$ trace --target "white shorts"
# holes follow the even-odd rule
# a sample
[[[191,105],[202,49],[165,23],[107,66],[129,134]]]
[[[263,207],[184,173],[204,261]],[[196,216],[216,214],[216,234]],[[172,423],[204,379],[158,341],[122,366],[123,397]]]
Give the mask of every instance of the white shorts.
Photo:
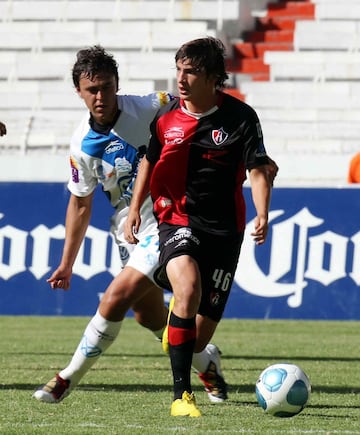
[[[153,276],[154,272],[159,265],[159,249],[158,226],[157,222],[153,214],[153,204],[149,195],[141,208],[141,224],[138,232],[136,236],[139,241],[137,244],[130,244],[125,241],[123,229],[128,213],[128,207],[116,211],[112,217],[111,222],[111,231],[119,248],[120,256],[122,267],[130,266],[142,273],[155,283]]]

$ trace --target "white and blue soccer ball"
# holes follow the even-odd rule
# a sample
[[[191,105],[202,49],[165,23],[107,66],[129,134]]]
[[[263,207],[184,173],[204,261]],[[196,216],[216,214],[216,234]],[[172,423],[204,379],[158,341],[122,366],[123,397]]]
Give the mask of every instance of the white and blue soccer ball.
[[[256,387],[255,391],[258,402],[265,412],[277,417],[291,417],[300,413],[305,407],[309,400],[311,392],[311,385],[308,377],[302,369],[296,365],[289,363],[279,363],[270,366],[263,370],[256,383]]]

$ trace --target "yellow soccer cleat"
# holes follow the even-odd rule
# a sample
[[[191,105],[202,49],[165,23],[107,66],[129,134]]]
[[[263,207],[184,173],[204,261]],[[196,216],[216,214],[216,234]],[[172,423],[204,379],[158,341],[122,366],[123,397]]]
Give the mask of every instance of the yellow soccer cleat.
[[[169,352],[168,333],[168,325],[170,317],[170,315],[173,309],[175,300],[174,297],[175,296],[172,296],[169,303],[168,313],[167,324],[164,330],[162,337],[162,348],[164,352],[164,353],[168,354]]]
[[[189,394],[186,390],[182,395],[182,398],[174,400],[171,406],[171,416],[181,416],[198,417],[202,416],[200,410],[196,407],[196,403],[194,393]]]

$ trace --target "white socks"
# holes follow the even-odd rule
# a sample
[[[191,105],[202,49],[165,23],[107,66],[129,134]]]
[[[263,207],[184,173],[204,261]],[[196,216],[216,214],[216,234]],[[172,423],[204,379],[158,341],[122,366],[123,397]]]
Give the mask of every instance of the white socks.
[[[195,353],[193,354],[192,365],[196,372],[202,373],[206,372],[207,369],[211,360],[210,355],[212,355],[208,352],[207,347],[204,350],[199,353]]]
[[[108,321],[97,311],[93,318],[90,321],[86,328],[83,336],[73,356],[69,365],[64,369],[59,372],[60,378],[71,380],[70,387],[72,389],[78,384],[81,379],[93,365],[107,348],[111,345],[116,338],[120,330],[123,321],[116,322]]]
[[[72,390],[79,383],[82,378],[114,341],[118,335],[123,321],[116,322],[108,321],[97,311],[86,327],[84,334],[68,366],[59,372],[61,378],[71,380],[70,387]],[[192,366],[197,372],[204,373],[207,369],[210,362],[212,353],[209,351],[208,346],[202,352],[193,354]],[[152,331],[157,338],[161,339],[163,330]]]

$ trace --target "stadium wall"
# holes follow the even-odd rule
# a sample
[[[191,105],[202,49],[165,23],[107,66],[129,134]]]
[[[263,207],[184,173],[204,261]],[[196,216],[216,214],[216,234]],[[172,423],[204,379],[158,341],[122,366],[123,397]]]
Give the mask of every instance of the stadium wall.
[[[246,234],[235,280],[225,314],[226,318],[255,318],[360,320],[360,237],[359,224],[360,208],[358,188],[274,188],[270,216],[270,231],[267,243],[259,248],[254,245],[249,234],[253,226],[254,210],[251,204],[250,191],[246,186],[244,190],[248,205]],[[0,182],[0,315],[91,315],[95,312],[100,298],[108,283],[120,268],[118,252],[108,232],[111,209],[100,189],[96,190],[94,212],[88,232],[75,266],[71,289],[67,292],[51,290],[45,280],[59,263],[63,243],[65,212],[69,194],[65,182]]]

